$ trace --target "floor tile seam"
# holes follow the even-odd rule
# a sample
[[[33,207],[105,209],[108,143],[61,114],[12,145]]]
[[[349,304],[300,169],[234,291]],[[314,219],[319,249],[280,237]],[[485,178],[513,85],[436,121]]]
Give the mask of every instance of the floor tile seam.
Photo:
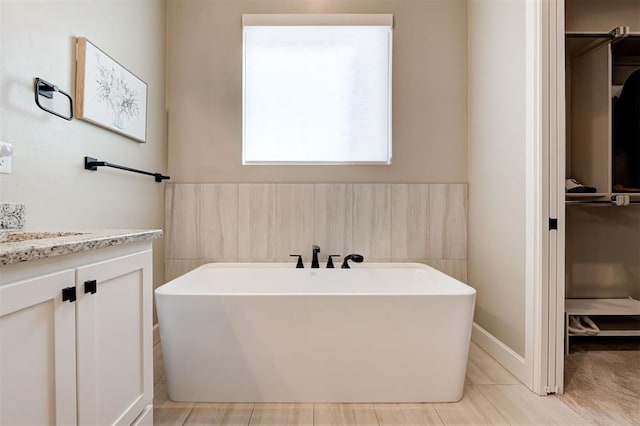
[[[446,424],[440,415],[436,408],[434,403],[428,402],[421,402],[417,403],[408,403],[408,404],[421,406],[423,413],[430,408],[436,411],[436,414],[442,425]],[[379,424],[381,426],[381,424],[378,416],[377,407],[379,405],[385,405],[385,403],[373,403],[374,410]],[[403,405],[403,403],[390,403],[396,405]]]
[[[377,404],[372,404],[372,409],[373,407],[374,414],[376,418],[376,423],[377,421],[378,426],[380,426],[380,422],[378,414],[376,407]]]
[[[510,425],[512,424],[505,415],[484,393],[480,387],[481,386],[524,386],[520,384],[519,385],[515,384],[511,385],[495,385],[489,384],[491,385],[475,385],[473,386],[478,386],[478,392],[479,396],[489,404],[500,416],[504,421],[505,423]]]
[[[190,407],[187,415],[182,423],[183,426],[187,423],[188,420],[191,416],[193,412],[193,408],[195,407]]]
[[[441,414],[438,409],[437,404],[434,404],[433,407],[436,412],[436,414],[441,421],[443,425],[447,425],[446,421],[445,421],[443,416]]]
[[[519,383],[498,383],[494,380],[485,372],[488,368],[482,368],[482,366],[477,363],[470,355],[467,363],[473,364],[482,374],[482,375],[486,377],[492,383],[474,383],[470,376],[469,379],[475,385],[480,385],[484,384],[488,385],[513,384],[521,384]],[[489,364],[492,362],[498,363],[490,354],[486,354],[490,359],[485,363]],[[502,365],[498,364],[498,368],[499,367],[504,370],[508,374],[510,374]],[[480,350],[484,351],[481,347]]]
[[[491,383],[474,383],[471,377],[467,376],[471,382],[475,385],[518,385],[523,384],[516,378],[512,374],[499,364],[497,365],[501,368],[514,380],[518,383],[498,383],[498,381],[494,380],[487,374],[484,371],[470,356],[467,363],[472,363]],[[492,357],[491,359],[497,363]]]
[[[467,364],[473,364],[473,366],[477,368],[478,370],[482,372],[482,370],[478,365],[478,364],[474,362],[470,354],[469,354],[467,362]],[[476,383],[472,380],[473,379],[466,374],[468,371],[468,365],[467,366],[467,370],[465,373],[465,377],[467,377],[471,383],[471,384],[476,385]],[[484,371],[482,374],[484,375]]]
[[[247,422],[247,426],[250,426],[251,424],[251,420],[252,420],[255,409],[255,408],[257,404],[254,403],[252,406],[252,410],[248,420]]]
[[[446,422],[445,422],[443,417],[442,416],[439,412],[435,404],[429,404],[434,410],[436,414],[442,425],[446,425]],[[463,396],[464,398],[464,394],[463,392]],[[473,386],[473,385],[474,384],[470,385]],[[462,398],[461,399],[462,401]]]

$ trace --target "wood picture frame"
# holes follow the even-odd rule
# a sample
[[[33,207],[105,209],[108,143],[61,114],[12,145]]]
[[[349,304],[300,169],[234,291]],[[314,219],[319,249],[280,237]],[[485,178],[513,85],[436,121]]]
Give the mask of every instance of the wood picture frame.
[[[75,113],[76,117],[140,142],[146,142],[147,84],[84,37],[78,37],[76,41],[76,92]]]

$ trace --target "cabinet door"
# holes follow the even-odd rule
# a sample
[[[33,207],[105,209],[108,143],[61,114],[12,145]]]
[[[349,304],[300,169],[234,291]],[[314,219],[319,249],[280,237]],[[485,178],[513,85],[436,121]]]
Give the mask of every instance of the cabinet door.
[[[80,424],[123,424],[130,425],[152,400],[152,259],[150,250],[85,266],[76,270],[76,279],[78,290],[77,317],[78,405],[78,419]],[[94,280],[96,293],[91,293]]]
[[[75,320],[75,303],[62,300],[62,289],[75,286],[74,270],[60,272],[0,287],[0,378],[0,424],[5,425],[13,424],[38,425],[54,424],[67,425],[76,424]]]

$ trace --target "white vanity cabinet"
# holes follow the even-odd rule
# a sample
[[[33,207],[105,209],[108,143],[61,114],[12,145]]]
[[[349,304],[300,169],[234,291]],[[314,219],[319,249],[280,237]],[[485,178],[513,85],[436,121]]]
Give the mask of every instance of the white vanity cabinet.
[[[152,414],[153,383],[152,352],[152,259],[151,242],[147,242],[24,262],[18,265],[0,266],[0,424],[71,424],[96,425],[146,423]]]
[[[73,270],[66,270],[0,287],[0,374],[2,378],[0,385],[0,424],[75,424],[76,420],[75,306],[71,303],[62,301],[62,289],[74,286],[75,274]]]

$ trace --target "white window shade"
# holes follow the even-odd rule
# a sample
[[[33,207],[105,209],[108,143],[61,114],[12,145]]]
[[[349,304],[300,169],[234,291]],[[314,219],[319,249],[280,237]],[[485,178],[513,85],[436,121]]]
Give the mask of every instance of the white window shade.
[[[243,15],[243,164],[332,163],[378,163],[389,164],[391,160],[391,75],[392,15]]]

